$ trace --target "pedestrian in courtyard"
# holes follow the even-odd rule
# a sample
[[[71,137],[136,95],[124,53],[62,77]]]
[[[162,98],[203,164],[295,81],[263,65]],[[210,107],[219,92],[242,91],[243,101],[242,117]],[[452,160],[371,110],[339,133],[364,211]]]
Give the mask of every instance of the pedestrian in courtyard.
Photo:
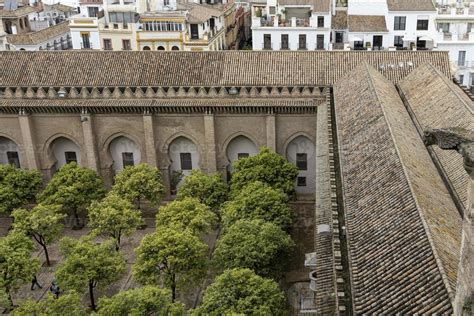
[[[50,287],[50,292],[54,295],[56,299],[58,298],[60,293],[60,289],[59,287],[53,279],[51,286]]]
[[[32,280],[31,283],[31,290],[35,290],[36,287],[40,289],[43,287],[39,284],[39,283],[37,279],[37,277],[38,276],[34,275]]]

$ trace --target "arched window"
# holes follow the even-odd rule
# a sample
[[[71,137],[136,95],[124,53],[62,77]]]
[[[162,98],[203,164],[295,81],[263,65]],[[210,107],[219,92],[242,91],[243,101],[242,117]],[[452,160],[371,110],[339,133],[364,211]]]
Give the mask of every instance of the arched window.
[[[145,51],[147,51],[151,50],[149,46],[144,46],[143,49]]]
[[[173,46],[172,49],[174,51],[179,51],[179,47],[177,46]]]
[[[246,136],[240,135],[232,139],[228,144],[226,150],[227,159],[228,159],[230,163],[227,170],[228,174],[228,179],[230,179],[230,174],[233,170],[232,169],[232,162],[236,161],[236,160],[245,158],[256,155],[258,152],[258,148],[256,144]]]
[[[166,50],[165,49],[163,46],[158,46],[157,50],[162,51]]]
[[[60,137],[56,139],[51,143],[51,149],[53,154],[57,161],[56,166],[57,169],[61,168],[64,165],[71,162],[75,162],[79,165],[81,165],[81,152],[79,146],[75,143],[69,139],[65,137]]]
[[[18,168],[20,168],[20,156],[18,147],[16,143],[10,139],[5,137],[0,137],[0,164],[9,164],[13,165]]]
[[[111,141],[109,147],[109,151],[113,160],[113,169],[117,172],[122,170],[128,166],[133,166],[139,164],[141,160],[141,154],[139,146],[132,140],[129,137],[120,136]]]
[[[173,140],[170,144],[168,149],[168,153],[171,164],[169,170],[170,168],[170,177],[172,178],[174,173],[181,171],[183,174],[183,178],[188,175],[189,175],[192,169],[199,169],[199,161],[200,157],[197,146],[194,142],[187,138],[182,136],[180,136]],[[171,189],[177,188],[181,182],[178,184],[174,184],[175,187]]]

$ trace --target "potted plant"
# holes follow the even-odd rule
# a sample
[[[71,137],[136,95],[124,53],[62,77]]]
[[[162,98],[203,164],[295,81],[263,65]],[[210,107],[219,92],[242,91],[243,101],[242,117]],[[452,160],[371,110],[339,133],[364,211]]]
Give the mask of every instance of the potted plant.
[[[172,172],[170,182],[170,189],[171,195],[176,195],[177,191],[177,188],[183,177],[183,173],[181,170],[177,170]]]
[[[366,42],[366,48],[367,50],[371,50],[371,42]]]
[[[416,44],[413,42],[411,42],[410,45],[410,49],[412,50],[416,50]]]

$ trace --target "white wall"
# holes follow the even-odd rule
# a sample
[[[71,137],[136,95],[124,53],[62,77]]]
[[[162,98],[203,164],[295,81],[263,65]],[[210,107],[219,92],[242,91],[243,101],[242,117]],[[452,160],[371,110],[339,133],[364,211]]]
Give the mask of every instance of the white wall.
[[[139,146],[132,140],[126,137],[121,136],[116,138],[110,143],[109,150],[113,160],[113,164],[112,169],[117,172],[124,169],[122,153],[127,152],[133,152],[134,164],[135,166],[141,162],[141,154]]]
[[[16,143],[11,140],[4,137],[0,137],[0,164],[6,164],[8,163],[7,152],[18,152],[20,160],[21,162],[21,159],[18,147]]]
[[[307,153],[307,170],[299,170],[298,177],[306,177],[306,186],[295,186],[296,192],[302,194],[314,194],[315,190],[315,160],[316,156],[314,143],[311,140],[304,136],[298,136],[289,143],[286,152],[286,156],[288,161],[296,165],[296,153]]]
[[[437,50],[448,51],[450,60],[455,71],[455,77],[459,80],[460,76],[463,76],[463,80],[460,83],[465,86],[471,86],[471,82],[470,77],[472,74],[474,77],[474,42],[466,42],[439,42]],[[459,51],[466,51],[465,66],[457,66],[459,55]]]
[[[254,142],[248,138],[244,136],[237,136],[229,142],[226,151],[227,157],[230,162],[237,161],[239,153],[247,153],[251,156],[255,155],[259,152],[258,148]],[[231,165],[229,171],[231,171]]]
[[[81,49],[81,45],[82,41],[81,32],[89,32],[89,39],[92,46],[92,49],[101,49],[101,45],[100,40],[98,28],[91,28],[85,29],[75,28],[71,28],[71,40],[72,38],[73,49]]]
[[[387,27],[390,33],[389,47],[394,45],[394,36],[403,36],[406,38],[414,38],[416,44],[416,37],[427,36],[433,39],[433,44],[427,43],[427,47],[432,47],[432,44],[436,46],[437,34],[435,19],[436,13],[434,12],[420,12],[416,13],[402,12],[389,12],[386,18]],[[395,16],[406,16],[406,26],[405,30],[394,30],[394,22]],[[417,30],[417,19],[425,19],[426,17],[429,21],[428,30]]]
[[[77,163],[81,166],[81,155],[80,148],[72,141],[63,137],[60,137],[53,142],[52,145],[53,154],[57,161],[56,166],[57,169],[61,168],[62,166],[66,164],[65,156],[65,152],[76,152]]]
[[[386,15],[387,11],[387,5],[386,0],[349,0],[348,3],[348,14],[353,15]]]
[[[320,31],[315,29],[307,28],[284,28],[286,27],[270,28],[259,28],[258,30],[254,29],[252,38],[253,44],[253,50],[262,50],[264,43],[264,34],[271,34],[272,44],[272,50],[280,50],[281,46],[281,34],[288,34],[289,40],[289,46],[290,50],[298,50],[299,36],[301,34],[306,34],[307,50],[315,50],[317,42],[317,35],[324,35],[324,49],[329,49],[330,31]]]
[[[184,137],[178,137],[169,145],[168,152],[169,158],[171,162],[170,169],[170,175],[174,171],[182,170],[181,166],[180,153],[191,153],[192,167],[194,169],[200,169],[199,165],[199,161],[200,157],[196,144],[189,139]],[[191,170],[184,170],[183,173],[184,177],[190,174]]]

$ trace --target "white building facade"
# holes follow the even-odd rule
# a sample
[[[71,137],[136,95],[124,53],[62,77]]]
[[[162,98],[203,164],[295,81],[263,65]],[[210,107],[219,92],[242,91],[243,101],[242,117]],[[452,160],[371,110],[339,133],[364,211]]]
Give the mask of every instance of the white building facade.
[[[464,5],[448,6],[440,6],[438,9],[438,14],[436,18],[438,34],[437,40],[438,50],[444,50],[449,52],[452,67],[455,71],[455,75],[460,84],[467,87],[474,87],[474,3],[469,6]]]
[[[267,4],[262,4],[256,3],[252,4],[252,28],[253,50],[330,50],[330,46],[332,9],[330,0],[315,1],[303,0],[267,0]]]

